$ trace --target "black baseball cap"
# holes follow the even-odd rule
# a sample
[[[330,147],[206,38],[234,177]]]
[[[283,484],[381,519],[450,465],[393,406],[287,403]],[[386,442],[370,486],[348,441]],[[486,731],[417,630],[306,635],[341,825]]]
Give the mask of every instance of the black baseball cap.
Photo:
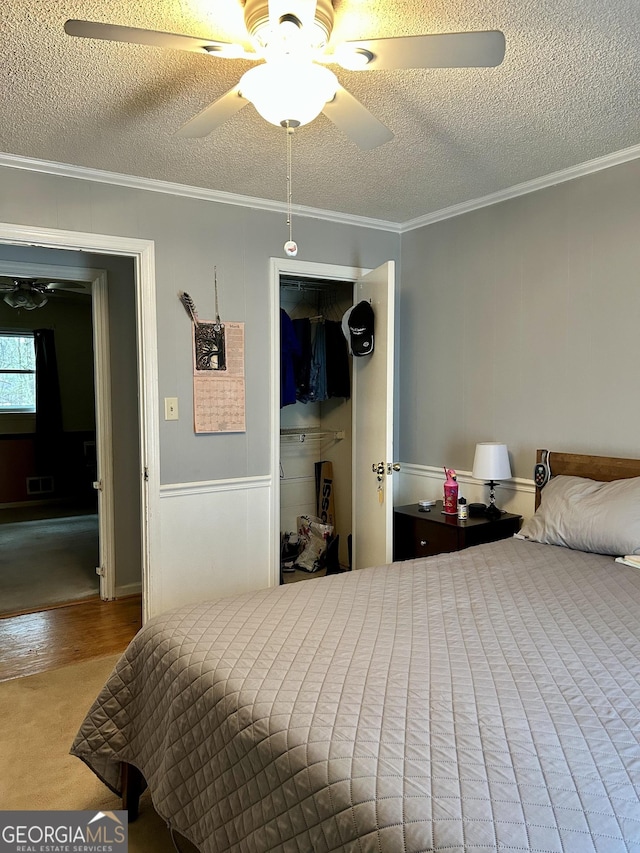
[[[374,349],[374,314],[372,306],[367,300],[363,300],[354,306],[349,315],[348,319],[348,323],[350,334],[350,342],[353,355],[358,357],[370,355]]]

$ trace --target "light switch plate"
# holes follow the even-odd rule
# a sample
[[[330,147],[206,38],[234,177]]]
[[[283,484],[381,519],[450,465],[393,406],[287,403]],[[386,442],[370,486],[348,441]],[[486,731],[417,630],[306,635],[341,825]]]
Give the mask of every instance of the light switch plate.
[[[165,411],[165,420],[178,420],[179,416],[178,409],[178,397],[164,397]]]

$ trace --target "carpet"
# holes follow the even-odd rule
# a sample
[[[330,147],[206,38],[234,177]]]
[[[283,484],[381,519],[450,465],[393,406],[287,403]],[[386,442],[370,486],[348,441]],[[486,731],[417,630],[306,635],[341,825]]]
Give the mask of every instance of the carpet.
[[[108,677],[117,659],[118,655],[95,659],[44,673],[0,683],[0,809],[47,810],[113,810],[121,808],[121,801],[104,786],[82,761],[68,754],[76,732],[95,697]],[[164,821],[153,810],[148,792],[144,793],[140,803],[140,816],[129,828],[129,853],[176,853]],[[179,851],[190,853],[196,849],[184,839],[178,838]]]
[[[95,571],[99,558],[98,514],[88,514],[69,517],[42,519],[0,524],[0,615],[28,609],[34,610],[69,601],[81,600],[99,594],[99,580]]]

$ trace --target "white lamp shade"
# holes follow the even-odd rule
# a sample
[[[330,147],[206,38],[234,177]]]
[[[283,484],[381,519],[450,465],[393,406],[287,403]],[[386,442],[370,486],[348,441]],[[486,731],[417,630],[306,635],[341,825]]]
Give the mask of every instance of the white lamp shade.
[[[496,481],[512,478],[507,446],[506,444],[495,442],[483,442],[476,445],[472,476],[475,480]]]
[[[300,126],[308,123],[317,117],[326,103],[334,98],[338,87],[338,82],[333,72],[326,68],[307,61],[299,61],[293,58],[288,57],[281,60],[259,65],[246,72],[241,79],[239,87],[241,95],[252,103],[261,116],[269,122],[277,126],[286,126],[288,121],[292,127]]]

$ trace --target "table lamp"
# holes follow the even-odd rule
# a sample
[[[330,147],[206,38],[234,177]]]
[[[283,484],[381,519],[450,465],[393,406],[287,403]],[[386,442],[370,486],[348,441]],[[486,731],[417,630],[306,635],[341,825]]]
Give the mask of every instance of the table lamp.
[[[474,479],[483,480],[490,488],[490,503],[486,510],[486,517],[493,519],[498,518],[501,514],[501,510],[495,505],[495,486],[499,484],[496,480],[503,480],[512,478],[507,446],[503,443],[493,442],[481,442],[476,445],[472,475]]]

